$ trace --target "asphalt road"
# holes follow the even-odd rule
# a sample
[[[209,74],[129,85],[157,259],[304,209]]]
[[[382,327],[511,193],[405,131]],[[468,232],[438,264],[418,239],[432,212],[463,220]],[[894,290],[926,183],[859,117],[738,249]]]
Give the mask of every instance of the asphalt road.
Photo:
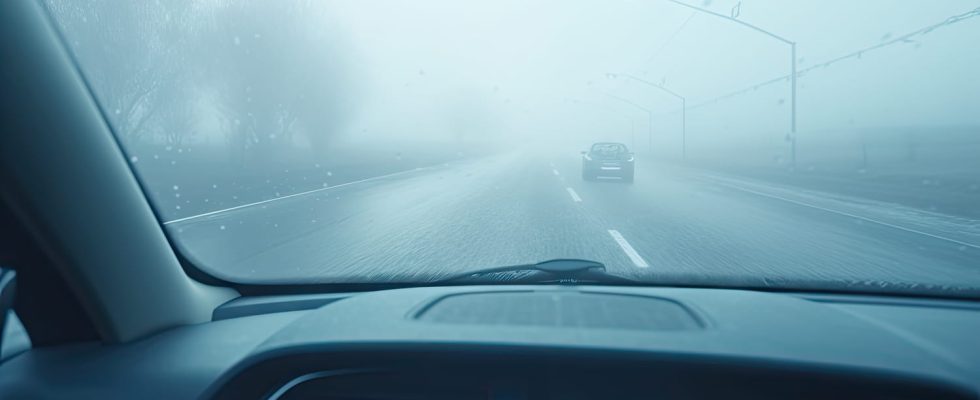
[[[807,192],[755,181],[638,161],[635,183],[629,184],[613,179],[588,182],[581,180],[578,155],[515,153],[417,169],[170,222],[166,224],[198,263],[219,276],[241,281],[324,282],[431,280],[478,268],[533,262],[555,258],[585,258],[604,262],[611,273],[654,282],[809,288],[874,289],[886,291],[936,291],[976,295],[980,289],[980,222],[820,192]]]

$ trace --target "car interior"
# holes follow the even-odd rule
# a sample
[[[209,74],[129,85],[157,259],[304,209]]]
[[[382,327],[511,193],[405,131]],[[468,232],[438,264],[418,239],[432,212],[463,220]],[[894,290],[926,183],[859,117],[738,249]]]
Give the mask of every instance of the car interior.
[[[506,285],[469,284],[466,280],[414,285],[356,284],[265,285],[230,282],[199,271],[166,231],[97,101],[43,7],[34,1],[0,1],[0,298],[0,399],[670,399],[725,398],[978,399],[980,390],[980,303],[970,299],[692,286],[670,286],[571,278],[555,271],[557,279]]]

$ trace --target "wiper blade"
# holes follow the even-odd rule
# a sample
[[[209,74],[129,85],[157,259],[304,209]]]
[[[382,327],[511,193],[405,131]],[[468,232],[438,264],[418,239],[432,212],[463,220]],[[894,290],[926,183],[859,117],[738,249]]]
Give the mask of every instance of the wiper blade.
[[[515,265],[482,269],[462,274],[442,280],[436,283],[462,283],[466,282],[481,283],[496,282],[509,284],[530,283],[536,283],[543,284],[547,283],[568,284],[597,283],[612,283],[616,284],[631,283],[637,283],[633,280],[607,273],[604,264],[595,261],[580,259],[555,259],[532,264]]]

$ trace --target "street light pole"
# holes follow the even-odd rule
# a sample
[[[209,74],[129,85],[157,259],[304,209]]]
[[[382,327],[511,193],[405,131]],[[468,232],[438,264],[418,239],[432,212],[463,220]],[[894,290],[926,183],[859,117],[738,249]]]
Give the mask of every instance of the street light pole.
[[[621,76],[658,89],[676,98],[681,100],[682,104],[682,159],[686,159],[686,97],[683,96],[659,84],[654,83],[630,74],[609,73],[608,76],[616,77]]]
[[[653,150],[653,112],[651,109],[647,108],[627,99],[607,93],[602,92],[604,95],[624,103],[632,106],[648,114],[648,149],[652,154]]]
[[[631,147],[635,148],[636,147],[635,136],[635,122],[632,118],[628,118],[631,126]]]
[[[796,153],[797,137],[796,133],[797,125],[797,116],[796,112],[797,104],[797,69],[796,42],[791,42],[791,55],[792,59],[791,66],[791,116],[791,135],[790,139],[791,145],[791,155],[792,165],[795,170],[796,167]]]
[[[687,147],[686,142],[686,98],[682,98],[682,160],[686,160]]]
[[[682,2],[678,0],[667,0],[672,3],[727,20],[736,23],[777,40],[790,46],[791,50],[791,70],[790,74],[791,80],[791,128],[790,132],[791,154],[792,165],[795,170],[796,164],[796,139],[797,117],[796,113],[797,107],[797,71],[796,42],[790,40],[756,26],[740,20],[733,16],[729,16]]]
[[[648,117],[648,151],[652,156],[653,150],[653,113],[651,110],[646,110]]]
[[[617,111],[614,113],[625,118],[630,125],[630,147],[636,148],[636,124],[634,118],[628,114]],[[577,99],[573,98],[569,98],[570,101],[577,104],[585,104],[590,103]],[[604,112],[610,112],[612,111],[605,107],[610,107],[607,105],[601,105],[597,103],[593,103],[594,106],[600,106],[605,109]]]

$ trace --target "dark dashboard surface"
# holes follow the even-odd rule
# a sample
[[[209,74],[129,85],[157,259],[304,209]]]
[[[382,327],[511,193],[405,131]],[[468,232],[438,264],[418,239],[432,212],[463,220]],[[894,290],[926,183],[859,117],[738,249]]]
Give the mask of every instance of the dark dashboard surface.
[[[280,398],[441,398],[460,398],[597,398],[596,393],[616,393],[619,398],[693,398],[726,393],[727,397],[784,396],[820,398],[836,392],[864,398],[977,398],[980,379],[980,349],[975,333],[980,331],[980,307],[968,302],[801,295],[718,289],[543,286],[474,286],[401,289],[330,297],[322,307],[304,311],[274,312],[279,304],[289,304],[288,297],[237,300],[261,305],[262,315],[250,315],[240,307],[233,318],[172,330],[132,344],[113,346],[79,346],[30,352],[0,365],[0,393],[28,394],[32,398],[59,398],[69,394],[103,398],[269,398],[279,391]]]

